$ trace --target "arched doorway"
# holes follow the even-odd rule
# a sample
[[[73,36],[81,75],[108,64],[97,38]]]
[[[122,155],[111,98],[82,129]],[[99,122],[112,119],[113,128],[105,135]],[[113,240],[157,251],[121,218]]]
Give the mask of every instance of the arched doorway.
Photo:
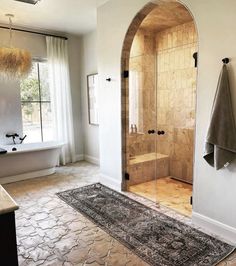
[[[157,1],[157,4],[149,3],[136,15],[127,32],[124,42],[122,54],[122,129],[123,151],[123,190],[132,192],[173,209],[183,214],[191,216],[191,209],[193,177],[195,122],[196,90],[197,68],[197,49],[198,45],[197,32],[193,18],[189,10],[178,1],[169,1]]]

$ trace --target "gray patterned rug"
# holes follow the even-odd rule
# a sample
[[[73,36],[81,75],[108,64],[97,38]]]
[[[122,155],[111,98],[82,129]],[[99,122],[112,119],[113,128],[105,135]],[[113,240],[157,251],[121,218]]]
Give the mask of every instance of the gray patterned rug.
[[[215,265],[233,251],[234,247],[214,238],[180,222],[145,206],[109,188],[98,183],[91,185],[58,193],[56,194],[69,205],[76,209],[135,253],[145,261],[151,265],[166,266],[208,266]]]

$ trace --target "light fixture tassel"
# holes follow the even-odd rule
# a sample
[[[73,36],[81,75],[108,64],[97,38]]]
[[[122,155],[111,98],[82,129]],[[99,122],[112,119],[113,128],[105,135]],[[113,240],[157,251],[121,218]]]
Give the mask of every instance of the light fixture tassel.
[[[31,72],[32,66],[32,61],[31,54],[26,50],[18,48],[14,48],[12,45],[12,19],[10,19],[14,16],[10,14],[6,14],[9,18],[10,41],[10,47],[0,47],[0,75],[4,77],[4,78],[13,79],[20,79],[24,78]]]

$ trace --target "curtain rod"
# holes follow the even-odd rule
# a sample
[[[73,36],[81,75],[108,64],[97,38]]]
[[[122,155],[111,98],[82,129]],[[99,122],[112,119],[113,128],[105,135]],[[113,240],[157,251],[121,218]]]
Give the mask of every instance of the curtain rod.
[[[29,33],[40,35],[54,37],[60,38],[66,40],[69,38],[61,36],[51,34],[43,33],[34,31],[26,30],[27,29],[12,28],[12,30],[17,31]],[[9,27],[5,26],[0,26],[0,28],[4,29],[8,29],[9,31]]]

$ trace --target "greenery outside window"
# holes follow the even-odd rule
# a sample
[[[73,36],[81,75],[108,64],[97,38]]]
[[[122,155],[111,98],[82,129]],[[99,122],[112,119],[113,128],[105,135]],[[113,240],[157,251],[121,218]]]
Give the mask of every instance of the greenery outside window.
[[[29,142],[31,143],[49,141],[53,140],[53,119],[52,114],[50,92],[48,78],[48,66],[46,61],[34,61],[31,74],[27,78],[22,81],[20,85],[21,89],[21,99],[22,113],[23,129],[23,133],[27,135],[25,142]]]

